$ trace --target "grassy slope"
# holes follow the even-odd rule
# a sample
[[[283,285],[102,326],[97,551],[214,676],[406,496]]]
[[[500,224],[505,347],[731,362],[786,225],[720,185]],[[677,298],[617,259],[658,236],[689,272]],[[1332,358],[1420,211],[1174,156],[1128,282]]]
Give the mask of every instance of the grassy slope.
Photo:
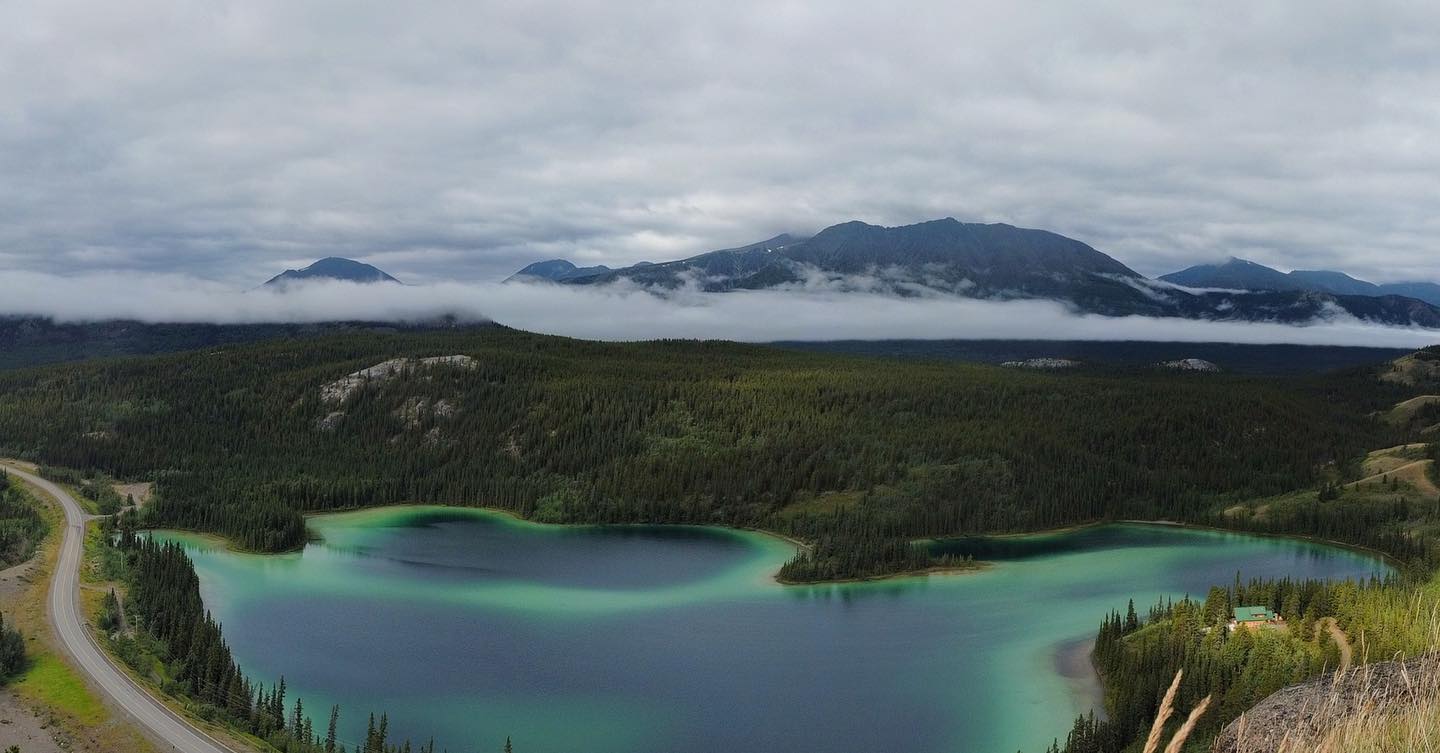
[[[1436,485],[1434,462],[1429,459],[1428,444],[1408,443],[1368,453],[1347,475],[1341,468],[1330,469],[1325,480],[1334,486],[1336,498],[1327,500],[1317,487],[1249,501],[1226,508],[1223,515],[1234,524],[1252,528],[1311,518],[1320,509],[1356,511],[1362,518],[1365,511],[1374,511],[1375,518],[1388,516],[1391,532],[1410,540],[1425,541],[1440,541],[1440,489]]]

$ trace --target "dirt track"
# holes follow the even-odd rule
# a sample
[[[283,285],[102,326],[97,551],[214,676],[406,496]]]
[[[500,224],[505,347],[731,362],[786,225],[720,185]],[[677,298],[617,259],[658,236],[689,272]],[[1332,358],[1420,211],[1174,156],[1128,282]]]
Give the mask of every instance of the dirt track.
[[[1326,617],[1317,622],[1316,627],[1317,631],[1323,628],[1327,630],[1339,649],[1340,653],[1340,665],[1337,669],[1342,672],[1346,670],[1351,666],[1353,659],[1353,651],[1344,632],[1339,627],[1334,617]]]
[[[1365,485],[1372,485],[1381,483],[1389,479],[1397,479],[1410,485],[1419,493],[1432,497],[1440,497],[1440,487],[1436,486],[1429,473],[1435,461],[1429,460],[1419,460],[1397,467],[1390,471],[1373,475],[1347,485],[1348,488],[1355,488]]]

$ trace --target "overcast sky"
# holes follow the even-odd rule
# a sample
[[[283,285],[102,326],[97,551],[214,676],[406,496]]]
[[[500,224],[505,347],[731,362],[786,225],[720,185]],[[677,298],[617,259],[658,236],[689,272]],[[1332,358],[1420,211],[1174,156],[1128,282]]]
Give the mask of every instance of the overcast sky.
[[[1440,277],[1440,5],[1430,2],[1019,3],[727,0],[715,3],[565,2],[236,2],[8,0],[0,34],[0,270],[46,273],[171,271],[244,287],[327,254],[361,258],[411,282],[497,280],[532,260],[555,257],[609,265],[677,257],[854,219],[893,225],[946,216],[1046,228],[1084,240],[1148,275],[1234,254],[1285,268],[1338,267],[1377,281]]]

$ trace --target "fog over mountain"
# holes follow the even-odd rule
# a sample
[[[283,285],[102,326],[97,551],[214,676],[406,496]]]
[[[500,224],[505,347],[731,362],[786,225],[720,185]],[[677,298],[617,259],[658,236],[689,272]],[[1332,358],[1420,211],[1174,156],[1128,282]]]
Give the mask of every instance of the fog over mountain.
[[[300,281],[327,280],[361,283],[400,283],[398,280],[375,266],[339,257],[327,257],[303,268],[287,270],[265,282],[266,286],[287,286]]]
[[[1287,285],[1250,284],[1242,275],[1172,275],[1154,281],[1088,244],[1053,232],[998,223],[966,223],[949,217],[902,226],[884,227],[858,221],[840,222],[807,239],[786,234],[740,247],[717,250],[683,259],[612,269],[605,267],[579,268],[564,259],[539,262],[517,272],[510,280],[600,286],[624,283],[662,292],[689,285],[712,294],[746,290],[791,289],[885,293],[902,296],[941,295],[992,300],[1044,299],[1062,301],[1077,312],[1113,316],[1147,316],[1308,324],[1343,315],[1379,324],[1440,329],[1440,309],[1435,304],[1389,292],[1338,273],[1293,273],[1291,277],[1248,262],[1233,262],[1247,270],[1264,270]],[[1317,279],[1328,285],[1306,286],[1299,281]],[[1332,284],[1336,278],[1348,281],[1350,286]]]
[[[1355,278],[1344,272],[1332,270],[1296,270],[1286,273],[1244,259],[1231,259],[1223,264],[1199,265],[1161,276],[1160,280],[1186,286],[1281,291],[1314,291],[1340,295],[1379,296],[1403,296],[1426,302],[1432,305],[1440,305],[1440,284],[1423,281],[1411,281],[1377,284]]]
[[[991,301],[943,296],[910,296],[822,289],[740,291],[719,295],[684,287],[661,295],[629,285],[592,286],[445,283],[425,286],[371,285],[329,281],[299,283],[283,292],[268,288],[248,291],[178,275],[105,274],[62,277],[36,273],[3,273],[0,282],[13,293],[0,302],[0,314],[42,315],[66,321],[132,319],[144,322],[204,322],[237,323],[361,320],[420,321],[450,314],[464,321],[492,321],[532,331],[603,340],[666,338],[717,338],[747,341],[906,338],[1115,339],[1359,345],[1414,347],[1440,342],[1440,332],[1377,326],[1344,316],[1310,326],[1083,315],[1058,302],[1038,300]]]

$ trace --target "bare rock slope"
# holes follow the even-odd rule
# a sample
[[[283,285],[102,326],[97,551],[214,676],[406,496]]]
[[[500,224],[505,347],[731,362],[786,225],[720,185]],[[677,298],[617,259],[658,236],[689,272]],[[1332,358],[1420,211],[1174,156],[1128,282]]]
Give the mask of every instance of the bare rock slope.
[[[452,355],[417,359],[403,358],[391,359],[353,373],[321,387],[321,400],[327,403],[334,404],[342,403],[357,391],[370,384],[380,384],[407,372],[429,367],[442,366],[469,369],[475,368],[478,364],[473,358],[463,355]]]
[[[1433,696],[1440,685],[1440,664],[1433,657],[1402,662],[1394,661],[1366,665],[1346,672],[1331,673],[1311,681],[1279,690],[1224,728],[1214,744],[1214,753],[1258,753],[1280,750],[1309,750],[1321,741],[1330,730],[1361,714],[1384,714],[1412,707],[1415,700]]]

